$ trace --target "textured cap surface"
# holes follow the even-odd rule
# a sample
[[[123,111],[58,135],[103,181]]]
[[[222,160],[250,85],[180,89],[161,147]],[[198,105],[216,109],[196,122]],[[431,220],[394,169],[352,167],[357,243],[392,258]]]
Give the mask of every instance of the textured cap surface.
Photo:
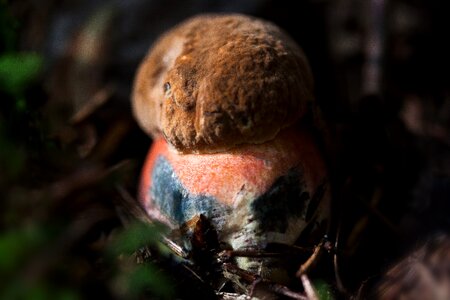
[[[312,101],[312,76],[306,59],[300,48],[276,26],[268,22],[241,15],[203,15],[190,19],[163,35],[155,44],[139,68],[135,82],[133,94],[133,108],[135,116],[143,129],[154,136],[162,134],[180,152],[217,152],[243,143],[260,143],[273,139],[280,130],[293,124],[305,114],[308,101]]]

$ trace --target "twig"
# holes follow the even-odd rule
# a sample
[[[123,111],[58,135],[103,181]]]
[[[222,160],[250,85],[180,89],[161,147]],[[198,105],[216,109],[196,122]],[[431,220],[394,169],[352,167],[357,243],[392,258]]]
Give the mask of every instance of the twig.
[[[268,251],[260,249],[253,249],[231,250],[224,250],[218,254],[218,258],[219,262],[225,262],[229,260],[234,257],[251,257],[256,258],[277,257],[296,256],[302,254],[306,252],[313,252],[315,248],[309,248],[301,247],[293,245],[287,245],[283,244],[273,243],[272,245],[277,246],[281,246],[285,247],[284,249]]]
[[[70,124],[75,124],[79,123],[83,121],[87,118],[94,112],[109,100],[115,89],[113,85],[109,84],[97,90],[94,94],[89,100],[82,104],[80,108],[73,114],[70,120]]]
[[[203,279],[193,270],[190,268],[185,264],[183,264],[183,267],[190,272],[193,276],[197,278],[200,282],[205,283]]]
[[[251,272],[242,269],[233,264],[229,263],[224,263],[223,266],[224,271],[237,275],[242,279],[247,282],[253,284],[255,281],[265,283],[269,290],[274,293],[288,297],[294,299],[307,300],[311,300],[303,295],[299,293],[295,292],[291,290],[285,286],[275,283],[260,277],[260,276]]]
[[[355,295],[355,300],[365,299],[363,298],[365,290],[367,287],[369,281],[373,279],[373,276],[368,278],[364,280],[363,280],[359,288],[356,297]]]
[[[300,277],[301,280],[308,300],[319,300],[319,298],[312,284],[306,274],[302,274]]]
[[[185,259],[189,259],[190,257],[189,253],[187,252],[180,246],[165,236],[162,236],[163,243],[177,255]]]
[[[116,187],[117,190],[123,200],[119,205],[125,212],[130,217],[145,223],[149,224],[153,222],[148,216],[145,211],[136,199],[132,197],[129,193],[123,186],[118,184]],[[180,246],[176,243],[167,237],[161,234],[161,242],[166,246],[173,252],[178,256],[184,259],[190,259],[190,254]],[[120,219],[126,226],[130,221],[124,216]],[[119,212],[119,216],[121,215]]]
[[[283,253],[278,252],[267,252],[263,250],[225,250],[220,253],[220,256],[223,256],[227,258],[238,257],[252,257],[256,258],[267,257],[278,257],[284,255]]]
[[[334,248],[335,249],[333,259],[334,271],[336,283],[338,290],[342,293],[347,295],[347,291],[341,279],[339,272],[337,250],[339,246],[339,241],[341,229],[342,222],[340,220],[339,222],[336,234],[336,238]]]
[[[133,197],[130,194],[121,184],[117,184],[116,189],[121,197],[122,201],[117,203],[116,208],[121,211],[117,211],[120,219],[125,226],[131,221],[128,219],[133,219],[138,220],[144,223],[152,223],[152,222],[139,202]]]
[[[296,274],[297,277],[301,277],[301,275],[307,273],[308,270],[317,259],[324,245],[325,241],[325,239],[321,239],[323,240],[316,246],[315,247],[313,252],[306,262],[301,265]]]
[[[293,299],[308,300],[313,300],[305,296],[296,292],[294,292],[289,289],[285,286],[278,284],[271,284],[270,283],[269,288],[272,292],[288,297],[289,297]]]
[[[247,295],[243,294],[233,293],[223,292],[219,292],[215,294],[220,297],[222,297],[219,299],[226,300],[248,300],[249,298]]]

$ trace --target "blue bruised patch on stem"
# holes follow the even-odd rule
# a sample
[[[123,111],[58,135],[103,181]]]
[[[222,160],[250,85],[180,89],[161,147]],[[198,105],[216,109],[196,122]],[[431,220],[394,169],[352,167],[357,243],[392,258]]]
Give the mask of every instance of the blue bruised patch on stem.
[[[224,216],[229,213],[230,208],[216,201],[214,197],[203,195],[193,195],[183,186],[170,164],[163,156],[159,156],[156,161],[152,174],[152,185],[150,193],[155,205],[160,209],[162,213],[177,225],[180,226],[190,220],[197,215],[203,214],[209,219],[216,219]]]
[[[264,232],[270,231],[283,233],[287,231],[289,219],[293,217],[299,219],[306,219],[306,210],[310,201],[310,196],[306,189],[302,174],[298,168],[291,168],[287,174],[278,178],[269,189],[269,190],[252,202],[251,207],[257,221],[258,219],[260,229]]]
[[[152,181],[152,186],[150,192],[151,199],[156,207],[177,226],[181,226],[196,216],[202,214],[215,223],[225,224],[227,216],[233,213],[232,208],[217,201],[214,197],[206,195],[196,195],[192,194],[183,186],[170,163],[165,157],[159,156],[156,161],[151,175]],[[310,200],[310,196],[306,189],[301,170],[298,168],[291,168],[287,174],[280,176],[264,194],[249,202],[250,212],[253,216],[254,221],[256,221],[261,232],[266,232],[270,231],[284,233],[288,227],[288,223],[291,218],[305,220]]]

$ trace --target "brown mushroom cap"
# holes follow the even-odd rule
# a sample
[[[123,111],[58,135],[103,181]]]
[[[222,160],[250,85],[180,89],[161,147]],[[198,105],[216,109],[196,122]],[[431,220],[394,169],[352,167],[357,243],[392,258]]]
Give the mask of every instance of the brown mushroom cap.
[[[241,15],[202,15],[190,19],[171,30],[161,37],[149,52],[138,70],[133,90],[133,111],[139,123],[145,131],[155,136],[163,133],[169,143],[182,152],[217,152],[243,143],[260,143],[273,139],[281,129],[292,125],[305,114],[308,101],[312,100],[313,79],[306,59],[300,48],[284,33],[276,26],[268,22]]]

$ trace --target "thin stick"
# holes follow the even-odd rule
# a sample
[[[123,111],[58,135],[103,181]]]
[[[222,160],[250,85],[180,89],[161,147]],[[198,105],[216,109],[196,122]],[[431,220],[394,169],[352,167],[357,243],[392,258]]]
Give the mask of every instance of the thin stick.
[[[223,250],[219,255],[219,257],[223,260],[227,260],[234,257],[249,257],[256,258],[275,257],[279,257],[287,255],[285,253],[277,252],[266,252],[263,250]]]
[[[287,251],[271,252],[263,250],[257,249],[235,250],[226,250],[222,251],[219,255],[219,260],[224,261],[231,259],[229,258],[238,257],[251,257],[255,258],[276,257],[284,257],[287,255],[294,256],[299,255],[299,253],[309,252],[313,252],[315,248],[305,248],[294,246],[288,246],[289,248],[288,250],[293,250],[297,252]],[[282,246],[286,246],[288,245],[284,245]]]
[[[230,263],[224,263],[223,266],[224,271],[237,275],[242,279],[247,282],[252,284],[256,281],[265,283],[270,291],[275,293],[281,295],[294,299],[305,300],[311,300],[307,297],[299,293],[295,292],[291,290],[285,286],[272,282],[261,277],[253,273],[242,269]],[[312,299],[317,300],[319,299]]]
[[[316,292],[309,279],[306,274],[302,274],[300,277],[301,280],[308,300],[319,300],[319,297],[318,297]]]
[[[180,246],[165,236],[162,236],[162,242],[172,251],[177,255],[182,258],[187,259],[190,257],[189,253],[187,252]]]
[[[345,294],[347,294],[347,291],[345,287],[344,286],[339,273],[337,251],[339,245],[339,241],[341,228],[341,220],[338,225],[338,227],[336,235],[336,239],[334,247],[335,250],[333,259],[334,271],[336,283],[338,290]]]
[[[305,274],[312,265],[317,259],[324,244],[324,240],[322,240],[317,246],[316,245],[312,254],[305,263],[302,264],[298,270],[296,274],[297,277],[301,277],[301,275]]]
[[[183,263],[183,267],[188,270],[191,274],[197,278],[200,282],[205,283],[203,279],[193,270],[186,265],[184,264]]]

